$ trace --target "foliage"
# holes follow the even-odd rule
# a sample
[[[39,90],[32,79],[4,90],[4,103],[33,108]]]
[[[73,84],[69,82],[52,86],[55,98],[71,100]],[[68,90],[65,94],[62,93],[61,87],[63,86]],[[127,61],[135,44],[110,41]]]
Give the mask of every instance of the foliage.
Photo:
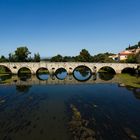
[[[131,46],[130,44],[129,47],[126,48],[126,50],[136,49],[140,47],[140,42],[139,40],[138,44]]]
[[[26,46],[24,47],[18,47],[15,52],[16,60],[20,62],[27,62],[28,60],[29,53],[30,55],[31,53]]]
[[[100,62],[104,63],[109,62],[107,63],[116,62],[112,59],[108,57],[111,55],[113,55],[113,54],[106,52],[108,53],[101,53],[94,56],[93,56],[92,60],[93,58],[93,62]]]
[[[8,59],[4,56],[2,55],[0,58],[0,62],[8,62]]]
[[[74,62],[75,61],[75,57],[68,56],[64,56],[63,58],[63,62]]]
[[[16,55],[12,53],[9,53],[9,60],[10,62],[14,62],[18,60],[16,60]]]
[[[139,63],[140,63],[140,51],[137,55],[136,53],[136,62]]]
[[[40,62],[40,55],[41,54],[38,53],[34,54],[34,62]]]
[[[136,55],[129,55],[127,59],[126,60],[127,63],[136,63]]]
[[[89,52],[85,49],[82,49],[79,55],[76,57],[75,58],[76,61],[85,62],[92,62],[92,57]]]
[[[58,54],[58,55],[55,56],[50,59],[51,62],[62,62],[63,61],[63,57],[62,56]]]

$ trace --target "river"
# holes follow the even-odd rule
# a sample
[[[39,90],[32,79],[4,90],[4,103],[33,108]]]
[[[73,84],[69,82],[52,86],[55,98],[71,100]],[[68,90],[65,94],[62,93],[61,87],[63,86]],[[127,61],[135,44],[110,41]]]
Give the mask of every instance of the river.
[[[102,75],[92,76],[76,73],[77,77],[69,76],[65,79],[66,74],[63,72],[56,76],[44,75],[39,75],[39,78],[35,78],[34,76],[27,76],[23,77],[13,76],[12,77],[4,76],[0,78],[0,140],[132,140],[140,140],[140,89],[124,86],[122,82],[121,84],[116,80],[118,79],[113,80],[113,76],[110,75],[110,78]],[[47,80],[40,80],[44,77]],[[8,81],[10,77],[12,80]]]

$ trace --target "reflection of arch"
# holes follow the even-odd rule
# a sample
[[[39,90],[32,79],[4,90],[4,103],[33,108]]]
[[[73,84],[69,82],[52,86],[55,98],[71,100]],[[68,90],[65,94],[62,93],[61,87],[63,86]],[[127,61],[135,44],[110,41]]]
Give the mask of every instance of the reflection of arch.
[[[49,72],[50,73],[48,69],[44,67],[40,67],[36,72],[36,75],[39,80],[48,80],[49,76]]]
[[[23,67],[19,69],[18,72],[18,77],[21,79],[19,80],[26,81],[31,78],[31,73],[32,75],[31,70],[31,69],[27,67]],[[23,71],[22,72],[22,70],[23,70]]]
[[[135,73],[135,69],[131,67],[127,67],[123,69],[122,69],[121,73],[128,73],[132,74]]]
[[[68,73],[66,69],[62,67],[61,67],[57,69],[56,68],[55,75],[57,78],[57,79],[62,80],[63,80],[67,77]],[[63,74],[64,73],[66,74],[62,76],[61,74]],[[60,73],[60,77],[59,75]]]
[[[28,67],[21,67],[18,71],[18,75],[22,73],[19,73],[23,70],[22,74],[23,73],[26,73],[31,74],[32,72],[32,70]],[[25,70],[25,71],[24,72],[24,70]]]
[[[99,79],[100,79],[104,81],[108,81],[114,78],[115,75],[111,73],[106,73],[102,72],[100,73],[99,71],[98,75]]]
[[[115,69],[110,66],[105,66],[101,67],[98,71],[100,73],[101,72],[105,72],[113,74],[117,74],[116,73]]]
[[[73,74],[74,72],[77,68],[84,67],[90,71],[90,73],[92,73],[92,69],[89,67],[85,65],[80,65],[78,66],[73,69]]]
[[[45,70],[44,72],[41,72],[41,73],[46,73],[48,71],[49,74],[49,70],[46,68],[45,67],[41,67],[36,71],[36,74],[38,74],[40,70]],[[46,71],[46,72],[45,71]]]
[[[4,65],[0,65],[0,73],[5,74],[12,74],[12,70],[11,72],[10,68],[8,68],[8,67]]]
[[[77,66],[75,69],[74,67],[73,73],[73,77],[78,81],[82,82],[86,81],[90,79],[92,75],[92,71],[91,68],[87,67],[89,66],[82,65]],[[79,71],[79,73],[80,73],[82,77],[80,78],[75,75],[76,70],[77,71]],[[86,78],[86,76],[87,76],[87,77]]]

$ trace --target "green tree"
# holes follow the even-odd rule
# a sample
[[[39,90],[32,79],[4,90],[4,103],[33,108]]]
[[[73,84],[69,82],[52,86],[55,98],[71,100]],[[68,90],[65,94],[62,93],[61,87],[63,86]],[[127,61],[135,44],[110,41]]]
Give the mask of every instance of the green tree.
[[[8,59],[4,56],[2,55],[0,58],[0,62],[8,62]]]
[[[50,59],[52,63],[53,62],[62,62],[63,61],[63,57],[62,56],[58,54],[58,55],[53,57]]]
[[[138,43],[138,47],[140,47],[140,40]]]
[[[9,61],[11,62],[15,62],[16,61],[16,57],[15,54],[9,53]]]
[[[15,56],[17,61],[22,62],[27,62],[28,60],[29,53],[30,55],[31,53],[26,46],[24,47],[18,47],[15,52]]]
[[[76,61],[85,62],[91,62],[92,60],[92,58],[90,54],[86,49],[82,49],[79,55],[75,57]]]
[[[93,62],[99,62],[106,63],[109,62],[107,63],[116,62],[112,59],[108,57],[111,55],[114,55],[112,54],[107,52],[105,53],[101,53],[94,56],[93,57]]]
[[[128,63],[136,63],[136,55],[129,55],[126,61]]]
[[[40,55],[41,54],[38,53],[34,54],[34,62],[40,62]]]

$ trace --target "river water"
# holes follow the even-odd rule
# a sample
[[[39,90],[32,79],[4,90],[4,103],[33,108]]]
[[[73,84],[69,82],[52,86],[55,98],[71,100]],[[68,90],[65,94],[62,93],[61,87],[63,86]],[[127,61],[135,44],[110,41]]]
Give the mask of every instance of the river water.
[[[39,80],[29,77],[22,77],[20,82],[14,77],[10,83],[1,83],[0,88],[0,140],[132,140],[140,140],[140,91],[139,89],[125,87],[116,82],[108,81],[111,79],[97,80],[94,76],[90,77],[86,77],[89,82],[87,82],[83,74],[83,77],[77,73],[79,79],[73,80],[73,77],[67,76],[68,81],[63,79],[65,74],[63,73],[61,78],[60,74],[56,79],[56,77],[52,76],[46,76],[40,75],[40,79],[43,77],[51,78],[47,80]],[[2,76],[0,82],[5,78]],[[60,77],[60,80],[57,79]]]

